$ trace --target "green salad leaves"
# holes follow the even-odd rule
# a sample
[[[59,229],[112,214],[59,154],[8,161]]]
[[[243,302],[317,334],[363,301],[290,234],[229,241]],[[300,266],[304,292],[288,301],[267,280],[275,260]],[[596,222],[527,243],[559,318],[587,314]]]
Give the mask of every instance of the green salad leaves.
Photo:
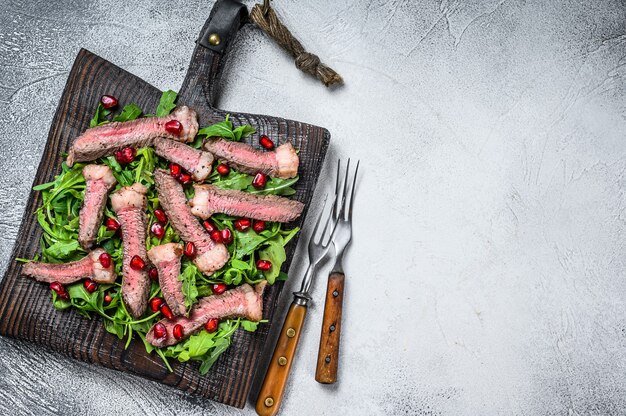
[[[132,319],[121,299],[121,278],[122,244],[118,234],[101,225],[95,242],[112,256],[119,281],[110,285],[101,284],[95,292],[89,293],[80,282],[68,285],[69,301],[62,300],[51,290],[52,300],[58,310],[72,309],[86,318],[100,317],[107,331],[126,341],[128,347],[134,335],[143,341],[147,352],[159,355],[170,369],[169,358],[184,362],[191,360],[200,361],[200,374],[206,374],[219,357],[230,345],[232,335],[240,328],[247,331],[255,331],[259,323],[238,319],[222,321],[216,332],[210,333],[203,330],[176,345],[165,348],[155,348],[144,339],[150,328],[163,316],[149,311],[140,319]],[[231,259],[222,269],[209,277],[203,275],[191,261],[183,257],[180,277],[188,310],[202,297],[211,296],[213,284],[220,283],[235,286],[245,283],[254,284],[265,279],[271,284],[288,277],[280,269],[286,259],[285,246],[299,232],[298,228],[286,230],[278,223],[267,223],[266,229],[258,234],[252,228],[245,232],[238,231],[232,226],[236,218],[217,213],[211,219],[219,229],[231,228],[235,240],[228,247]],[[42,204],[36,213],[38,222],[43,229],[43,235],[40,242],[41,254],[36,260],[54,263],[61,263],[78,260],[87,254],[78,243],[79,213],[84,198],[85,182],[82,172],[85,163],[76,163],[71,169],[63,160],[61,173],[51,182],[34,186],[34,190],[41,192]],[[121,166],[113,156],[100,158],[95,163],[109,165],[118,182],[116,189],[139,182],[148,187],[148,228],[157,221],[153,211],[159,207],[158,195],[154,185],[153,172],[157,167],[168,168],[168,162],[157,157],[153,149],[148,147],[139,149],[133,162]],[[206,181],[226,189],[235,189],[259,194],[292,195],[296,191],[291,187],[299,180],[271,178],[263,190],[257,190],[251,185],[252,176],[231,169],[229,175],[222,177],[214,171]],[[200,130],[194,144],[200,146],[202,137],[221,136],[231,140],[240,140],[257,131],[247,124],[235,128],[227,115],[225,120]],[[116,114],[99,104],[90,123],[92,127],[116,121],[131,121],[145,113],[135,104],[127,104]],[[176,92],[165,91],[154,114],[160,117],[169,114],[176,106]],[[179,242],[180,238],[168,222],[161,240],[150,234],[147,240],[147,248],[169,242]],[[270,271],[261,272],[254,266],[257,259],[269,260],[273,265]],[[158,283],[151,282],[150,299],[162,295]],[[116,217],[108,202],[104,213],[105,219]],[[190,197],[194,190],[190,188],[185,191]]]

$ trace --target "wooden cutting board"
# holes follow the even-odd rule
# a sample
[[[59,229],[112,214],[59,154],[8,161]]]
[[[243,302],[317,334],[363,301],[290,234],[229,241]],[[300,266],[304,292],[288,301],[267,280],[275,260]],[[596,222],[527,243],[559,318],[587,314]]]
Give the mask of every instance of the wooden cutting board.
[[[199,376],[197,363],[181,363],[171,360],[174,372],[170,373],[156,354],[147,354],[141,341],[136,339],[124,350],[124,341],[105,331],[100,318],[88,320],[71,311],[54,310],[48,286],[20,276],[21,264],[14,258],[33,258],[39,251],[39,240],[43,233],[36,220],[35,211],[42,203],[40,192],[31,191],[25,213],[7,271],[0,285],[0,334],[29,341],[79,360],[138,375],[223,403],[242,408],[249,392],[254,371],[268,334],[269,324],[261,325],[255,334],[239,330],[234,336],[231,348],[223,354],[207,375]],[[294,198],[309,206],[331,136],[326,129],[308,124],[269,116],[227,112],[214,107],[214,92],[218,84],[226,53],[245,16],[245,8],[231,0],[219,0],[202,30],[179,95],[178,104],[188,105],[198,112],[201,127],[221,120],[229,113],[235,126],[247,123],[257,128],[257,133],[246,140],[257,147],[259,134],[267,134],[278,144],[290,141],[300,152],[300,178]],[[100,97],[105,94],[117,96],[122,106],[133,102],[149,113],[156,109],[161,93],[157,88],[83,48],[77,56],[55,114],[34,184],[49,182],[60,172],[61,155],[68,150],[74,138],[87,128]],[[264,317],[272,322],[283,282],[278,282],[267,291],[264,304]],[[282,271],[287,271],[297,243],[297,236],[287,246],[287,260]],[[211,33],[220,34],[220,44],[214,48],[203,47]],[[296,225],[301,226],[306,214],[306,210]]]

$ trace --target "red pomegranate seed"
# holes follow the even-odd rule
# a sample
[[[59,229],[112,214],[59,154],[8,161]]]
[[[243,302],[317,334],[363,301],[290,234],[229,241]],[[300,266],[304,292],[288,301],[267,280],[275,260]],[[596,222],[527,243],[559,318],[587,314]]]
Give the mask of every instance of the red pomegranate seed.
[[[158,323],[154,325],[154,334],[157,339],[161,339],[167,336],[166,327],[162,323]]]
[[[134,161],[137,152],[135,148],[131,147],[127,147],[121,150],[128,164],[129,163],[133,161]]]
[[[152,224],[151,229],[151,233],[160,240],[164,235],[165,231],[165,229],[162,224],[158,223],[160,222],[156,222]]]
[[[208,220],[205,220],[203,223],[204,228],[208,231],[206,232],[212,233],[212,232],[217,230],[217,228],[213,223]]]
[[[166,224],[168,220],[166,215],[164,211],[160,209],[156,209],[154,212],[154,214],[158,221],[162,224]]]
[[[266,184],[267,180],[267,175],[264,174],[260,172],[255,175],[255,176],[252,182],[252,184],[255,188],[260,189],[264,188]]]
[[[218,244],[223,242],[222,239],[221,232],[218,230],[216,230],[210,233],[211,240],[212,239],[215,243],[219,243]]]
[[[143,270],[145,267],[145,262],[142,258],[137,255],[135,255],[131,258],[130,263],[130,267],[135,270]]]
[[[170,133],[176,135],[180,135],[183,129],[183,127],[181,123],[177,120],[169,120],[165,125],[165,130]]]
[[[182,170],[180,166],[179,165],[174,163],[170,163],[170,172],[171,176],[176,177],[176,178],[180,175]]]
[[[221,230],[221,237],[224,244],[231,244],[233,241],[233,235],[232,231],[228,228],[223,228],[225,229]]]
[[[274,143],[268,136],[264,135],[262,135],[259,140],[260,145],[265,148],[265,149],[270,150],[274,149]]]
[[[111,303],[113,299],[111,295],[107,293],[106,295],[105,293],[104,299],[104,303],[109,304]]]
[[[185,244],[184,251],[184,255],[187,257],[191,258],[195,257],[196,253],[196,249],[194,243],[192,242],[188,242]]]
[[[118,150],[114,153],[116,161],[120,164],[126,164],[127,162],[121,150]]]
[[[158,270],[155,268],[151,268],[149,271],[149,276],[151,280],[156,281],[158,280]]]
[[[229,166],[223,163],[220,163],[217,167],[216,169],[219,174],[223,176],[225,176],[229,174],[230,170]]]
[[[178,324],[176,324],[173,329],[173,336],[178,340],[179,340],[183,338],[183,329],[182,325]]]
[[[213,293],[218,295],[224,293],[226,290],[228,285],[221,283],[217,284],[213,284],[212,289]]]
[[[259,220],[258,220],[254,222],[253,228],[255,232],[259,233],[265,230],[266,226],[266,225],[265,221]]]
[[[92,293],[96,291],[98,287],[97,283],[90,279],[86,279],[83,283],[85,288],[88,291],[86,292]]]
[[[190,175],[187,173],[181,173],[177,178],[179,182],[183,185],[187,185],[191,183],[191,175]]]
[[[158,312],[163,304],[164,304],[164,300],[163,299],[159,297],[154,297],[156,298],[151,299],[149,303],[150,303],[150,307],[153,313],[154,312]]]
[[[66,291],[62,291],[64,292],[57,292],[57,296],[61,299],[65,301],[69,301],[70,299],[69,293]]]
[[[119,223],[116,219],[112,218],[107,218],[105,221],[105,226],[108,231],[116,231],[120,228],[120,224]]]
[[[51,282],[49,286],[51,290],[52,290],[58,294],[66,291],[63,285],[56,281],[53,282]]]
[[[242,232],[246,232],[250,227],[251,226],[251,222],[249,219],[245,218],[241,218],[235,221],[234,221],[233,225],[235,229]]]
[[[163,303],[160,307],[160,311],[168,320],[172,320],[174,317],[173,312],[172,314],[171,310],[167,304]]]
[[[110,254],[106,252],[103,252],[99,257],[99,261],[103,268],[108,268],[110,267],[112,262],[112,258]]]
[[[100,101],[102,105],[105,109],[110,109],[115,107],[118,105],[118,101],[115,97],[108,95],[103,95],[100,100]]]
[[[256,262],[256,266],[259,270],[266,271],[270,270],[272,266],[271,262],[267,260],[259,260]]]
[[[212,333],[216,331],[218,327],[219,321],[217,318],[210,318],[204,326],[204,327],[207,332]]]

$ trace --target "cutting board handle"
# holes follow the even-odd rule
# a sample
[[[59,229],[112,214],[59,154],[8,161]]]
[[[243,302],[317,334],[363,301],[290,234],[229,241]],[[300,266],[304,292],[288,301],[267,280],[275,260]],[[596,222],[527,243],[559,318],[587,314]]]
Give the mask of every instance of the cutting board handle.
[[[247,15],[247,7],[242,3],[235,0],[217,0],[210,14],[201,31],[194,50],[186,77],[179,92],[178,102],[193,107],[201,107],[207,105],[215,109],[216,91],[216,86],[219,80],[224,64],[226,55],[229,51],[237,32],[246,19]],[[200,120],[202,125],[215,120]]]

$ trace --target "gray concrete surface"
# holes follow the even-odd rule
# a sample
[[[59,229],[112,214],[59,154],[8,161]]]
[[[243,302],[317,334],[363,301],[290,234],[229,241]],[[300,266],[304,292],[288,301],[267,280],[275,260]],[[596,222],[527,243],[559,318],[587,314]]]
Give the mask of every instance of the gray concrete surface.
[[[315,284],[315,299],[284,405],[285,415],[448,415],[541,415],[624,414],[626,410],[626,263],[624,256],[626,221],[624,190],[626,183],[626,6],[623,1],[351,1],[347,2],[276,0],[274,7],[309,49],[318,53],[347,79],[345,87],[331,93],[293,68],[293,63],[258,30],[245,30],[230,64],[221,104],[223,108],[280,115],[329,127],[333,135],[331,157],[360,157],[363,173],[355,215],[355,240],[347,260],[348,283],[339,385],[328,388],[313,380],[325,283]],[[111,0],[0,1],[0,264],[4,272],[52,116],[72,61],[83,46],[163,88],[177,89],[182,81],[195,38],[212,4],[211,0],[164,0],[115,2]],[[240,414],[239,410],[200,400],[152,382],[90,366],[7,339],[0,339],[0,414],[112,414],[143,415]],[[296,260],[290,273],[295,277],[302,272],[302,261]],[[254,414],[249,404],[243,414]]]

